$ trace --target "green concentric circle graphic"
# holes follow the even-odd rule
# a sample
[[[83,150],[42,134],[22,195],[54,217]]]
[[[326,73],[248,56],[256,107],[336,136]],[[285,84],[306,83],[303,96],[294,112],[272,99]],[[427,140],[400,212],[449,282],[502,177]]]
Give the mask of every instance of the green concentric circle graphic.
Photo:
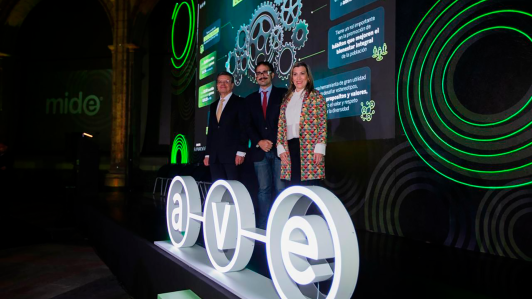
[[[520,42],[532,44],[532,14],[514,4],[520,1],[499,1],[495,0],[467,1],[437,1],[419,23],[407,44],[401,60],[397,85],[397,107],[402,128],[411,146],[420,158],[437,173],[454,182],[472,187],[497,189],[514,188],[532,184],[532,104],[532,88],[523,99],[503,113],[481,115],[481,120],[458,113],[453,104],[470,99],[458,99],[447,92],[454,78],[454,72],[449,71],[451,63],[456,60],[459,53],[490,34],[500,34],[509,35]],[[503,101],[516,99],[499,99]]]
[[[184,65],[187,60],[193,44],[193,40],[195,29],[195,18],[196,14],[193,0],[191,0],[191,5],[185,1],[180,3],[176,3],[172,17],[173,22],[172,26],[171,35],[171,43],[173,56],[171,60],[173,65],[176,69],[180,69]],[[176,55],[175,43],[174,39],[175,33],[176,23],[178,19],[179,12],[183,4],[187,9],[188,17],[189,19],[187,41],[181,55]]]
[[[516,236],[520,236],[519,229],[528,226],[524,222],[518,224],[526,219],[525,215],[532,213],[532,192],[531,188],[521,189],[489,190],[484,196],[477,210],[475,222],[475,234],[478,247],[481,252],[487,252],[491,254],[517,259],[518,258],[528,261],[532,261],[530,249],[523,245]]]
[[[194,37],[196,30],[196,5],[193,0],[186,0],[175,4],[171,19],[172,19],[171,35],[170,40],[172,52],[171,62],[173,67],[172,72],[172,82],[173,94],[177,96],[183,93],[188,87],[195,76],[196,68],[196,53],[195,49],[196,41]],[[180,101],[180,114],[185,116],[186,118],[190,118],[192,114],[192,110],[193,106],[186,101]],[[186,33],[186,40],[183,38],[179,39],[181,32]]]
[[[510,120],[520,114],[532,101],[532,97],[529,98],[525,105],[522,106],[519,110],[502,120],[497,121],[493,122],[483,123],[477,123],[466,120],[456,113],[453,109],[449,104],[445,90],[445,81],[441,80],[442,86],[441,84],[443,98],[447,107],[452,114],[461,121],[470,125],[477,126],[495,126],[506,122]],[[504,26],[495,26],[478,31],[467,38],[458,45],[453,52],[449,57],[445,65],[442,78],[446,77],[449,65],[459,49],[467,42],[471,39],[480,34],[489,30],[502,29],[512,30],[521,34],[524,36],[532,43],[532,38],[527,34],[520,30],[516,28]],[[449,38],[438,54],[436,61],[440,57],[443,50],[446,45],[450,42],[451,38]],[[436,64],[434,64],[431,74],[431,82],[435,70]]]

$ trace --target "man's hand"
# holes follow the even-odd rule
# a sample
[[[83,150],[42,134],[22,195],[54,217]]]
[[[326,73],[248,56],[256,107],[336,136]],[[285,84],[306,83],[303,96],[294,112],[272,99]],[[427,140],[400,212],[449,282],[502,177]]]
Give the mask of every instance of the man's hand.
[[[206,166],[209,166],[209,157],[205,157],[203,163],[204,161],[204,165]]]
[[[244,161],[245,158],[240,156],[236,155],[235,162],[236,166],[237,166],[241,165]]]
[[[288,152],[282,152],[284,153],[280,154],[280,157],[283,163],[288,164],[289,164],[288,157]]]
[[[260,140],[258,144],[261,149],[266,152],[269,152],[271,149],[273,145],[273,144],[270,140],[264,139],[266,140]]]
[[[323,161],[324,155],[319,153],[315,153],[314,156],[314,162],[315,164],[319,164]]]

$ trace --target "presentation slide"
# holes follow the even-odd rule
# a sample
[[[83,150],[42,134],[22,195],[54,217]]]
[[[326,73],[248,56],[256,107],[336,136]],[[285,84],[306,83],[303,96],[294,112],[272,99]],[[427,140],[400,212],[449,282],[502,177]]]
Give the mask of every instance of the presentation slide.
[[[209,105],[217,101],[219,96],[216,90],[216,74],[225,69],[235,77],[235,93],[243,97],[259,89],[255,79],[255,67],[258,62],[266,60],[272,63],[276,74],[273,85],[287,87],[290,71],[294,62],[303,61],[310,66],[315,82],[315,86],[326,99],[328,116],[328,142],[395,138],[395,1],[357,0],[330,0],[326,1],[294,0],[261,1],[255,0],[227,0],[222,1],[203,1],[198,3],[198,61],[195,145],[194,151],[205,151]]]

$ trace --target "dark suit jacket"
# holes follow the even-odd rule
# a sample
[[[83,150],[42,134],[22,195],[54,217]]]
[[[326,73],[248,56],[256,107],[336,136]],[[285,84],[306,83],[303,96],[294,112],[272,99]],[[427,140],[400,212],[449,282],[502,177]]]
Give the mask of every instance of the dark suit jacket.
[[[244,99],[238,96],[233,93],[226,105],[222,113],[219,124],[216,118],[216,111],[218,106],[219,100],[210,105],[210,113],[206,149],[206,155],[209,155],[209,163],[235,163],[235,159],[237,151],[246,152],[247,148],[247,139],[245,130],[246,114],[246,109]]]
[[[247,133],[248,137],[251,141],[251,148],[248,155],[251,155],[252,161],[257,162],[264,159],[264,151],[260,147],[256,147],[259,141],[265,139],[269,140],[273,143],[272,150],[275,155],[277,156],[276,145],[280,108],[283,97],[287,90],[284,88],[277,88],[273,85],[269,99],[266,114],[266,120],[264,117],[262,107],[262,93],[255,91],[246,97],[246,101],[248,112]]]

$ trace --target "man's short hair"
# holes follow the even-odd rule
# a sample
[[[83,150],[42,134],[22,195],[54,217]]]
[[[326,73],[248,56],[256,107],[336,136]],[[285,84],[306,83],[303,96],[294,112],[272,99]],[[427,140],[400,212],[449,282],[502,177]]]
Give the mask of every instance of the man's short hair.
[[[234,83],[234,76],[230,73],[226,71],[221,71],[219,74],[218,72],[217,79],[221,76],[229,76],[231,79],[231,83]]]
[[[269,62],[267,61],[262,61],[258,62],[255,68],[255,73],[257,70],[257,68],[261,65],[263,65],[267,66],[272,73],[275,73],[273,65]]]

